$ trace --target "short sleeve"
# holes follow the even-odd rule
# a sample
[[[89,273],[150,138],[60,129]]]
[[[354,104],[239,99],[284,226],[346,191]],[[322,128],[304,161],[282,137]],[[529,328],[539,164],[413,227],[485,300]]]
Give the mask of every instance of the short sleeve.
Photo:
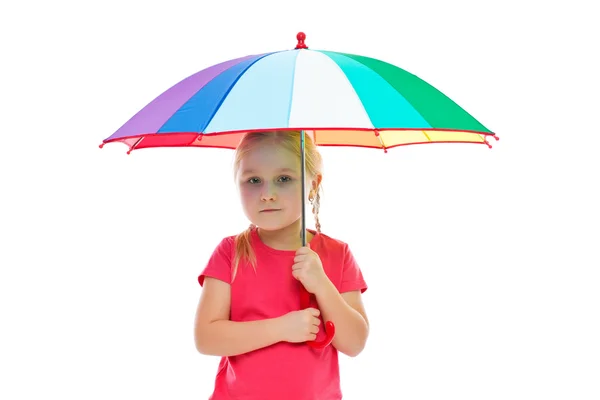
[[[367,290],[367,285],[365,281],[360,268],[347,244],[344,244],[344,248],[342,278],[340,293],[359,290],[363,293]]]
[[[231,270],[233,251],[233,238],[228,237],[222,240],[216,247],[203,270],[198,277],[198,281],[201,286],[203,286],[205,276],[218,279],[230,284],[231,282]]]

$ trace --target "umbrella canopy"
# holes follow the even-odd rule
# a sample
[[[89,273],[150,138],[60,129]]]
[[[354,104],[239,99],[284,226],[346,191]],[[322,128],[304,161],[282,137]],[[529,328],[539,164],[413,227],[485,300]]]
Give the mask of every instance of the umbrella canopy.
[[[141,110],[102,143],[121,142],[128,146],[129,150],[153,147],[197,146],[235,149],[244,133],[261,130],[308,130],[318,146],[353,146],[386,149],[402,145],[432,143],[470,143],[490,145],[487,136],[498,137],[453,101],[431,85],[414,75],[396,66],[373,58],[330,51],[311,50],[304,44],[305,34],[299,33],[296,49],[241,57],[212,66],[184,79],[160,95]]]

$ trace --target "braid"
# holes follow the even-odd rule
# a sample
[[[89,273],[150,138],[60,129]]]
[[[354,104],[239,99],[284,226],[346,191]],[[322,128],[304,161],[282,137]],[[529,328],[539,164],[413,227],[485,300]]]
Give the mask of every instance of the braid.
[[[320,203],[320,192],[321,191],[317,190],[315,196],[315,197],[312,203],[312,210],[315,220],[315,226],[318,233],[322,232],[321,231],[321,227],[318,214],[319,213]]]

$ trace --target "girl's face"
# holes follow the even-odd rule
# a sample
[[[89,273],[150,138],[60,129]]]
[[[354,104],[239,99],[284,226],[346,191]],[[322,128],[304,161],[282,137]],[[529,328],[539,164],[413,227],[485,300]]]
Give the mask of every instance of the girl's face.
[[[288,150],[276,145],[265,143],[248,152],[240,162],[237,179],[243,210],[248,219],[255,225],[266,230],[277,230],[285,228],[298,220],[301,216],[302,207],[301,198],[301,171],[300,161],[296,155]],[[309,186],[307,185],[307,195]]]

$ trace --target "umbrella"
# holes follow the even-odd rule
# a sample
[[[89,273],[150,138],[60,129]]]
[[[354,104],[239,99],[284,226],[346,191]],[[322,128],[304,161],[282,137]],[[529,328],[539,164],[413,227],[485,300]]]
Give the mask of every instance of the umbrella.
[[[318,146],[354,146],[387,150],[395,147],[414,144],[455,143],[484,144],[491,148],[488,138],[499,139],[496,135],[448,97],[428,83],[403,69],[383,61],[363,56],[338,52],[309,49],[305,42],[306,34],[299,32],[295,49],[251,55],[223,62],[200,71],[180,81],[150,102],[101,144],[119,142],[129,146],[128,154],[134,150],[159,147],[202,147],[235,149],[243,136],[249,132],[271,130],[301,130],[302,159],[302,182],[305,174],[304,141],[307,133]],[[330,321],[325,324],[327,338],[320,342],[308,342],[314,348],[322,348],[331,342],[335,329]],[[305,190],[302,186],[302,243],[306,246],[305,227]],[[310,296],[301,285],[301,307],[309,306]]]

